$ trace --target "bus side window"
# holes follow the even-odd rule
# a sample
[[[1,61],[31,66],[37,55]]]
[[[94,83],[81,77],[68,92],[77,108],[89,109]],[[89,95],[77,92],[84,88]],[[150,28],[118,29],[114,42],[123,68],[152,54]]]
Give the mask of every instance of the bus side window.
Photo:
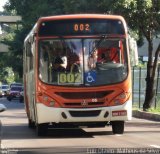
[[[49,51],[49,46],[45,44],[42,44],[41,48],[40,49],[40,56],[39,54],[40,62],[40,68],[39,66],[40,70],[40,77],[43,81],[47,82],[49,79],[49,75],[50,77],[49,72],[49,53],[48,55]],[[43,80],[42,78],[43,76]]]
[[[31,49],[31,43],[29,42],[27,42],[28,45],[26,47],[26,54],[28,63],[27,68],[28,72],[32,70],[33,68],[33,55]]]

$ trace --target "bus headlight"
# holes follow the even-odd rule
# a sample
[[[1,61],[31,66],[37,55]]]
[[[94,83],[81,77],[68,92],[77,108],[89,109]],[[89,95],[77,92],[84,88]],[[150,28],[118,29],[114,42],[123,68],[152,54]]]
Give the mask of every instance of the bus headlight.
[[[44,94],[45,95],[40,96],[39,98],[41,103],[42,103],[47,106],[52,107],[58,107],[59,106],[57,102],[55,101],[57,100],[55,100],[49,96]]]
[[[48,101],[48,96],[44,96],[43,99],[45,102]]]
[[[53,100],[51,100],[49,104],[50,106],[54,106],[55,105],[55,101]]]
[[[130,97],[130,93],[128,92],[124,92],[120,94],[113,99],[110,104],[111,105],[115,106],[124,104],[129,98]]]

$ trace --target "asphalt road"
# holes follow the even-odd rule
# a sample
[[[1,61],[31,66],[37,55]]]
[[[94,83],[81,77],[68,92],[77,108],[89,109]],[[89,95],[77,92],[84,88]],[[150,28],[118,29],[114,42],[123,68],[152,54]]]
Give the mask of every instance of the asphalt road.
[[[26,154],[31,153],[43,154],[49,153],[53,153],[57,154],[61,153],[66,154],[83,153],[87,154],[108,153],[160,153],[160,122],[151,121],[142,119],[135,119],[134,117],[132,121],[126,122],[125,127],[125,133],[122,135],[116,135],[112,134],[111,126],[107,126],[104,128],[93,128],[53,130],[51,129],[46,137],[37,137],[34,129],[29,129],[27,123],[27,119],[24,108],[24,104],[19,102],[18,100],[14,100],[10,102],[5,99],[7,98],[0,98],[0,103],[3,103],[8,109],[4,112],[0,113],[0,118],[2,123],[1,134],[1,153],[13,153],[17,154],[22,153]]]

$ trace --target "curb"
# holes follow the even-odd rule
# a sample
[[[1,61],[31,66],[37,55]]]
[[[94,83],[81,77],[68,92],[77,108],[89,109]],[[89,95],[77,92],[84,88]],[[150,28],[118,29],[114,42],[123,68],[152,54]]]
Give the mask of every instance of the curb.
[[[151,113],[142,111],[134,110],[132,112],[132,116],[138,118],[146,119],[149,120],[160,121],[160,114]]]

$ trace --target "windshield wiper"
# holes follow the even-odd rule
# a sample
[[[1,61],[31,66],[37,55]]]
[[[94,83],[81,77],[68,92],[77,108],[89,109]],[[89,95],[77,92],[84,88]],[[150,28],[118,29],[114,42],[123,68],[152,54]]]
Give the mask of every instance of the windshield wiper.
[[[108,35],[104,35],[106,34],[99,36],[101,37],[98,41],[94,47],[89,53],[90,54],[91,54],[97,50],[98,47],[99,49],[101,42],[107,38],[108,38]]]

